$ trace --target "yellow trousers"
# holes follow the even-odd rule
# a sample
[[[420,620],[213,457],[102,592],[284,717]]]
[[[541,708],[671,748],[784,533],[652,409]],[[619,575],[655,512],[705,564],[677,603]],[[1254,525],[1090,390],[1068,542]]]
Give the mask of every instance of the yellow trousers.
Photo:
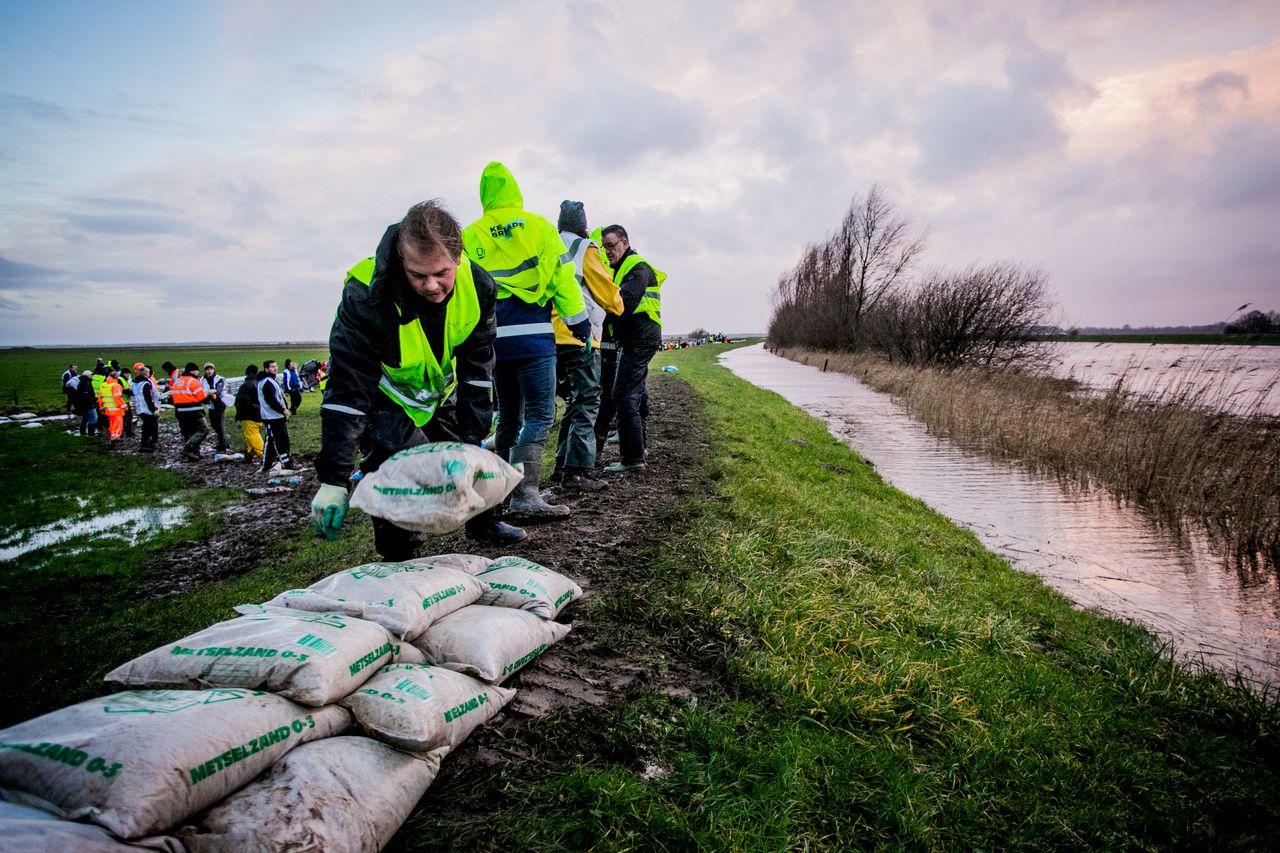
[[[264,444],[261,432],[262,422],[246,420],[241,422],[243,436],[246,448],[246,455],[251,458],[263,458]]]

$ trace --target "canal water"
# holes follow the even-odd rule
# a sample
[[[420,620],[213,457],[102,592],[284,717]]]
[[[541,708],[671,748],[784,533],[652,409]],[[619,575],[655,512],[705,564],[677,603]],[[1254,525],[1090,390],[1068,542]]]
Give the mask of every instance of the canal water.
[[[775,356],[759,345],[725,352],[720,361],[741,378],[775,393],[825,422],[831,432],[873,463],[884,479],[975,533],[984,544],[1022,570],[1033,573],[1080,605],[1140,623],[1171,644],[1180,658],[1229,673],[1237,670],[1254,681],[1280,682],[1280,587],[1274,573],[1243,575],[1224,563],[1202,534],[1175,535],[1138,508],[1117,502],[1107,492],[1066,486],[1003,461],[967,451],[929,434],[924,425],[889,397],[845,374],[829,373]]]

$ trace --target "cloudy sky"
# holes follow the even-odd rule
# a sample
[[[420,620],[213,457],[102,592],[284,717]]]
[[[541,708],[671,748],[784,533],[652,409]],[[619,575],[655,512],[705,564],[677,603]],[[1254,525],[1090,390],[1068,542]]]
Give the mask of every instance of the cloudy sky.
[[[465,225],[479,216],[478,179],[485,162],[503,160],[521,183],[528,207],[553,219],[563,197],[585,201],[591,225],[623,223],[637,250],[670,275],[664,289],[665,330],[763,331],[776,278],[838,221],[853,196],[878,183],[902,211],[929,229],[930,267],[1012,259],[1046,269],[1067,325],[1198,324],[1223,319],[1244,302],[1280,310],[1280,3],[1160,0],[1004,2],[665,2],[302,2],[77,2],[0,0],[0,344],[325,339],[344,273],[414,201],[441,196]]]

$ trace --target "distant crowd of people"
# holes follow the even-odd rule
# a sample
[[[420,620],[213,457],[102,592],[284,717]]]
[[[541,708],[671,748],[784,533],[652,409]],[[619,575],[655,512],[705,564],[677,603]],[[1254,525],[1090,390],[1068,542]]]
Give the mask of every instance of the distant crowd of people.
[[[235,392],[213,363],[188,362],[181,368],[167,360],[158,369],[141,362],[125,367],[116,360],[98,359],[94,369],[81,372],[74,362],[61,374],[67,412],[78,415],[80,436],[104,435],[112,445],[138,435],[138,452],[151,454],[159,448],[159,417],[166,404],[173,408],[182,438],[181,457],[199,462],[203,445],[212,436],[215,454],[230,452],[225,423],[227,410],[233,408],[234,420],[241,425],[245,460],[260,463],[263,470],[298,470],[291,454],[287,421],[300,407],[306,386],[294,360],[286,359],[282,370],[275,359],[247,366]]]

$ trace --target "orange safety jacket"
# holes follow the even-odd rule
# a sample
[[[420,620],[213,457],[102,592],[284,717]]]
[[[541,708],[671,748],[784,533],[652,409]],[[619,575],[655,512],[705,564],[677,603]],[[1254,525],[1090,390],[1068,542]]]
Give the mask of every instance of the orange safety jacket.
[[[171,386],[172,401],[177,411],[190,411],[202,409],[206,397],[206,393],[200,380],[193,376],[184,374],[177,377]]]

